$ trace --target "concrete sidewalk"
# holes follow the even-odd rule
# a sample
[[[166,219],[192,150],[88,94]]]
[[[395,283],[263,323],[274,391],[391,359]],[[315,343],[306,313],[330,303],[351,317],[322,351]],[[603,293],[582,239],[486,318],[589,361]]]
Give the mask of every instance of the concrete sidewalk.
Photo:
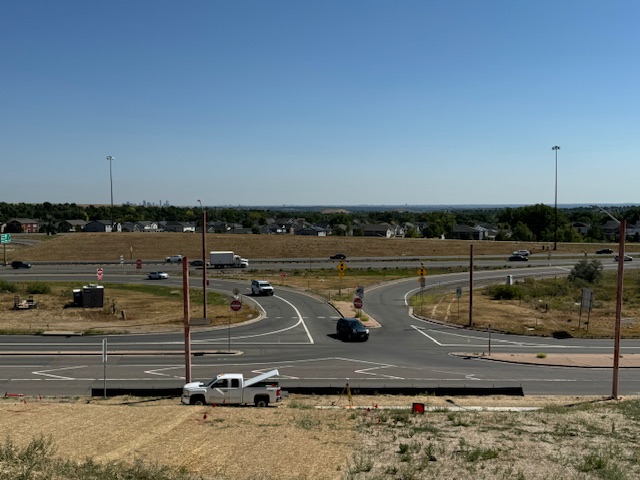
[[[462,352],[453,354],[457,356],[509,363],[513,363],[546,366],[576,367],[583,368],[613,368],[613,353],[609,354],[581,354],[559,353],[551,353],[545,354],[544,358],[538,358],[539,352],[519,353],[492,353],[491,355],[474,353],[467,353]],[[640,354],[625,354],[620,356],[619,361],[619,368],[640,368]]]

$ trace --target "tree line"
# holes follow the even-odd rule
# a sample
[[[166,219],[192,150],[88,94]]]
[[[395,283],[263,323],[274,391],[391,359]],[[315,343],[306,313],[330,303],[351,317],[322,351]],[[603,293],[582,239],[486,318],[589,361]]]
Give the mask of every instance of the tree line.
[[[412,224],[405,232],[406,237],[452,237],[455,225],[492,225],[499,230],[496,240],[538,241],[581,242],[614,240],[605,234],[602,227],[610,218],[603,212],[591,207],[557,208],[542,204],[530,206],[512,207],[450,209],[423,211],[401,210],[387,210],[373,211],[353,209],[349,211],[325,211],[308,208],[282,210],[233,207],[207,207],[207,218],[210,223],[216,221],[242,225],[245,229],[266,225],[270,219],[285,218],[302,218],[312,224],[325,223],[331,225],[336,235],[346,235],[348,231],[356,235],[362,234],[362,225],[384,223],[401,225]],[[116,222],[156,221],[171,221],[198,222],[203,212],[197,207],[134,205],[114,205],[112,212],[110,205],[80,205],[73,203],[56,204],[45,202],[40,204],[18,203],[0,203],[0,222],[6,222],[12,218],[31,218],[41,221],[41,232],[65,231],[63,222],[67,220],[104,220],[113,218]],[[634,226],[640,219],[640,206],[609,207],[609,212],[616,218]],[[577,221],[590,226],[585,233],[579,233],[573,225]]]

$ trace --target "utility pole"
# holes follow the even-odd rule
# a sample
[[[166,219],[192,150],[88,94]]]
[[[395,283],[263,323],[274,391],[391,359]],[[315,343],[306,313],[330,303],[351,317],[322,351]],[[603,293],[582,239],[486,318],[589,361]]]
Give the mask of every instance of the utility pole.
[[[558,175],[557,160],[558,150],[560,150],[560,146],[553,146],[552,148],[555,152],[555,195],[554,218],[554,222],[555,226],[554,231],[554,250],[557,250],[557,238],[558,226],[557,203],[557,193]]]
[[[110,181],[111,205],[110,213],[111,219],[110,218],[111,224],[112,232],[114,231],[114,227],[113,206],[113,192],[112,171],[112,162],[115,158],[112,156],[107,156],[106,158],[109,162]]]

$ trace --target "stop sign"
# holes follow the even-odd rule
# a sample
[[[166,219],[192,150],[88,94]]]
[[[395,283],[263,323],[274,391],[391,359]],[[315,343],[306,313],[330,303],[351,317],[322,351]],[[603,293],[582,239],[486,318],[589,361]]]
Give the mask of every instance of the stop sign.
[[[230,306],[232,310],[237,311],[241,309],[242,303],[238,300],[236,299],[231,302]]]
[[[357,297],[356,297],[353,302],[355,308],[359,309],[363,306],[363,302],[361,298]]]
[[[142,260],[138,259],[137,261],[136,259],[136,267],[137,269],[141,269],[142,265]]]
[[[98,268],[97,271],[97,278],[98,280],[102,280],[103,273],[103,269],[102,268]]]

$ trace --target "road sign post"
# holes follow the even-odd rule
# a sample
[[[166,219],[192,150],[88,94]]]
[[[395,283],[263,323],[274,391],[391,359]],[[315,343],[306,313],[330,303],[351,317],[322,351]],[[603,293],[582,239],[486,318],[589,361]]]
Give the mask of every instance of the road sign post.
[[[5,266],[7,265],[6,256],[6,244],[11,242],[11,235],[9,234],[0,234],[0,242],[3,246],[3,265]]]

